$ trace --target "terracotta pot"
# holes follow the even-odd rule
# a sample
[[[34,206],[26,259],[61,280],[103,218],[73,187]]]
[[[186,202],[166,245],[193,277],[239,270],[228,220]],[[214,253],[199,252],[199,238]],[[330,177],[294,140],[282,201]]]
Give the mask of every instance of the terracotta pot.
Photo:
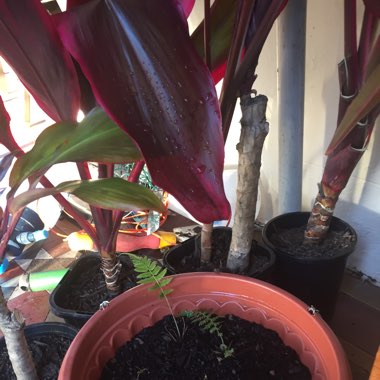
[[[206,309],[221,315],[230,314],[258,323],[277,332],[285,343],[295,349],[301,360],[310,370],[314,380],[351,380],[349,367],[342,349],[335,335],[319,315],[311,315],[306,304],[281,289],[261,281],[237,275],[217,273],[188,273],[174,276],[171,286],[174,290],[169,297],[175,313],[185,310]],[[106,362],[114,356],[117,349],[144,328],[152,325],[169,313],[164,300],[159,298],[144,285],[136,287],[124,293],[112,301],[106,309],[98,312],[90,319],[80,331],[67,352],[59,376],[58,380],[93,380],[98,379]]]

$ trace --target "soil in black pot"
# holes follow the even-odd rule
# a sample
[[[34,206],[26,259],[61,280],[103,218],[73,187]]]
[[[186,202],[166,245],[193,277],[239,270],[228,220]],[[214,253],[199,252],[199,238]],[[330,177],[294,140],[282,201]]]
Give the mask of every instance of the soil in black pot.
[[[92,260],[86,268],[82,271],[69,283],[65,284],[66,291],[60,295],[60,306],[65,308],[82,312],[94,313],[98,310],[101,303],[110,299],[110,296],[107,291],[104,279],[104,275],[100,267],[100,259],[98,260]],[[122,261],[122,267],[120,277],[122,291],[125,291],[135,286],[136,286],[136,276],[131,263],[127,256],[123,256]]]
[[[66,352],[71,344],[72,339],[66,337],[54,335],[47,335],[45,336],[41,336],[34,338],[27,338],[27,339],[37,371],[40,380],[55,380],[57,379],[60,367]],[[4,344],[1,348],[0,353],[0,380],[16,380],[16,378]]]
[[[292,348],[285,346],[276,332],[234,316],[230,315],[220,319],[220,326],[215,332],[205,328],[199,323],[193,322],[187,317],[177,317],[181,336],[177,332],[171,316],[166,317],[154,325],[143,330],[118,350],[116,356],[108,362],[102,373],[101,380],[136,379],[145,380],[188,380],[221,379],[226,380],[249,379],[306,380],[312,378],[308,368],[301,363],[297,354]],[[227,349],[221,348],[223,343]]]
[[[200,237],[197,237],[194,243],[194,251],[183,255],[182,259],[177,261],[176,263],[169,262],[174,268],[176,273],[205,272],[222,272],[227,273],[231,272],[226,265],[232,234],[230,229],[214,229],[212,239],[212,248],[211,261],[208,263],[201,263],[200,242]],[[271,258],[267,250],[261,246],[254,240],[252,245],[251,254],[251,261],[248,270],[244,273],[239,273],[242,275],[253,276],[257,273],[261,273],[263,269],[270,263]]]
[[[276,228],[276,232],[272,234],[270,239],[273,245],[290,255],[305,258],[316,257],[331,257],[338,256],[352,250],[356,243],[356,236],[352,234],[350,230],[340,230],[338,231],[330,230],[324,240],[321,244],[304,244],[304,236],[305,226],[289,228],[286,229]]]

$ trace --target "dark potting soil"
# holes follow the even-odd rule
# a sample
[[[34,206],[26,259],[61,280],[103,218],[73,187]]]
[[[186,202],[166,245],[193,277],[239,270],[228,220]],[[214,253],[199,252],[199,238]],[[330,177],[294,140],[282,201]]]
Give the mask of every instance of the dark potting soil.
[[[45,336],[40,336],[37,338],[27,339],[37,371],[40,380],[55,380],[57,379],[60,367],[66,352],[70,345],[72,339],[65,337],[54,335],[49,335]],[[0,350],[0,380],[16,380],[16,378],[4,343]]]
[[[220,330],[223,341],[228,348],[233,348],[232,356],[225,357],[220,346],[222,341],[218,335],[205,330],[198,324],[185,317],[177,318],[181,334],[179,338],[171,316],[166,317],[154,325],[143,330],[118,350],[116,356],[107,363],[102,373],[101,380],[137,379],[142,380],[208,380],[212,379],[219,380],[255,379],[262,380],[303,380],[312,379],[308,368],[301,363],[297,354],[292,348],[285,346],[276,332],[234,316],[229,315],[222,319]]]
[[[304,236],[305,226],[295,228],[283,229],[278,228],[275,233],[272,234],[270,239],[272,243],[278,248],[290,255],[304,258],[321,257],[332,257],[341,255],[348,251],[352,250],[352,246],[356,244],[356,237],[348,230],[344,230],[338,231],[330,230],[322,243],[318,244],[304,243]]]
[[[227,233],[222,230],[213,230],[211,260],[208,264],[202,263],[201,265],[200,255],[200,246],[199,242],[195,241],[195,246],[194,251],[187,255],[184,255],[182,259],[173,265],[175,269],[176,273],[203,272],[221,272],[228,273],[231,271],[226,267],[229,249],[231,241],[231,233]],[[264,249],[258,245],[257,241],[253,241],[251,252],[251,261],[248,270],[244,273],[240,273],[243,275],[254,276],[255,273],[260,273],[265,266],[269,263],[270,258]]]
[[[110,296],[107,291],[103,273],[100,268],[100,259],[95,261],[90,262],[88,266],[83,270],[69,283],[65,287],[66,290],[60,296],[60,302],[59,306],[71,310],[92,313],[96,312],[99,308],[100,304],[105,301],[110,299]],[[121,261],[122,263],[122,267],[120,277],[122,291],[125,291],[137,285],[136,276],[132,264],[126,255]]]

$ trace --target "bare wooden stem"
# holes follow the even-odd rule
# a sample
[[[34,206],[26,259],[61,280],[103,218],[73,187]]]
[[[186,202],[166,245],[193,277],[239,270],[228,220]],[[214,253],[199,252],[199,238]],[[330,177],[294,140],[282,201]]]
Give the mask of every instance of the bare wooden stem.
[[[253,237],[260,172],[261,162],[261,156],[264,142],[269,130],[269,125],[266,120],[265,116],[267,103],[268,99],[263,94],[252,98],[251,95],[245,95],[241,97],[241,108],[242,112],[240,141],[237,147],[239,153],[238,174],[237,197],[232,234],[232,238],[227,262],[227,266],[231,271],[240,273],[247,269],[249,262],[249,256],[251,249]]]
[[[211,259],[212,249],[212,237],[213,225],[211,224],[205,224],[202,226],[201,237],[201,263],[209,263]]]
[[[0,328],[4,335],[8,353],[13,369],[18,380],[38,380],[37,374],[35,368],[30,351],[29,351],[26,339],[24,335],[24,321],[20,313],[16,310],[11,312],[8,308],[0,286]]]

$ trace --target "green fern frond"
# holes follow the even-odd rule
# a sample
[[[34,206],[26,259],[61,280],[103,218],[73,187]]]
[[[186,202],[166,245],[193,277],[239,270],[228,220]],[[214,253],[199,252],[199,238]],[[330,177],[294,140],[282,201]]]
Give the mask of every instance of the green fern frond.
[[[233,356],[234,350],[232,347],[228,347],[224,342],[223,338],[223,334],[220,328],[221,328],[222,320],[221,322],[222,317],[211,313],[207,311],[196,310],[190,311],[186,310],[181,313],[181,315],[189,318],[192,323],[196,323],[203,329],[208,332],[212,334],[216,334],[219,338],[221,342],[220,347],[219,345],[221,351],[223,355],[223,359]]]
[[[162,290],[159,295],[161,297],[159,298],[163,298],[165,297],[169,294],[172,293],[173,289],[164,289],[166,290]]]
[[[171,293],[174,289],[163,289],[168,285],[169,285],[172,279],[171,277],[165,277],[167,273],[167,269],[159,266],[156,262],[145,256],[138,256],[133,254],[127,253],[133,265],[135,272],[138,272],[137,279],[137,284],[154,284],[147,289],[152,291],[159,290],[159,298],[163,298],[166,302],[171,314],[179,337],[181,336],[180,330],[169,301],[167,295]]]
[[[200,327],[207,331],[211,333],[216,333],[217,335],[221,334],[220,328],[221,326],[221,317],[206,311],[195,310],[190,313],[192,314],[188,314],[185,316],[188,316],[193,323],[197,323]]]
[[[156,262],[145,256],[139,256],[132,254],[127,254],[131,260],[134,267],[134,270],[138,273],[137,278],[137,284],[147,284],[151,283],[156,284],[150,288],[151,290],[160,289],[166,286],[171,282],[171,278],[164,278],[167,273],[167,269],[159,266]]]

